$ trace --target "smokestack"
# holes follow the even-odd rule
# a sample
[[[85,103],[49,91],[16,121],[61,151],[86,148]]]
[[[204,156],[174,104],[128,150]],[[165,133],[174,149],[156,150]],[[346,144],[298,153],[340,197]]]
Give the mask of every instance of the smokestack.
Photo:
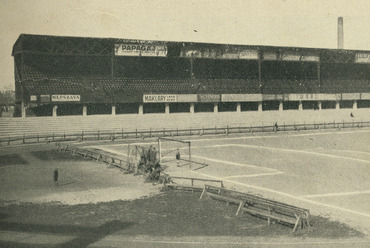
[[[343,49],[344,45],[344,41],[343,26],[343,17],[339,17],[338,20],[338,47],[336,48],[341,49]]]

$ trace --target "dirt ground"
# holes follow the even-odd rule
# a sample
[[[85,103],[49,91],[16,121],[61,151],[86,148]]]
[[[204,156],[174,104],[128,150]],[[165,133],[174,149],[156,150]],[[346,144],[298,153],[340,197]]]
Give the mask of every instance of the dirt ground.
[[[300,238],[304,239],[309,238],[341,239],[362,238],[363,234],[341,223],[335,222],[319,216],[312,216],[313,230],[291,233],[292,227],[275,223],[270,226],[263,220],[246,214],[239,216],[235,216],[237,206],[228,206],[224,203],[211,200],[198,200],[200,193],[196,193],[164,190],[158,185],[154,186],[150,183],[144,183],[143,176],[134,176],[102,163],[84,159],[67,153],[61,153],[51,145],[36,145],[0,149],[0,220],[0,231],[23,232],[42,234],[73,235],[73,239],[52,247],[86,247],[100,240],[109,235],[132,236],[144,235],[149,236],[162,236],[185,237],[196,236],[265,237]],[[34,245],[0,239],[0,247],[40,247],[40,245]],[[57,167],[59,171],[59,186],[54,185],[53,178],[53,172]]]

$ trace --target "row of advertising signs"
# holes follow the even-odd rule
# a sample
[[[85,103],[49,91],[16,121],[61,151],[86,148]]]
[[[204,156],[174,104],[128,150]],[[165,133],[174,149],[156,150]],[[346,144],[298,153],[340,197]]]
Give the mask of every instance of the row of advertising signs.
[[[226,47],[209,47],[201,48],[183,47],[180,53],[180,57],[206,58],[221,59],[235,59],[258,60],[258,48],[247,48],[240,46],[228,46]],[[156,57],[167,57],[168,51],[168,45],[151,43],[150,44],[134,43],[125,43],[121,44],[115,44],[114,53],[117,56],[133,56]],[[275,52],[263,51],[262,56],[263,60],[269,60],[296,61],[319,62],[320,58],[318,54],[314,52],[311,53],[298,51],[285,51]],[[370,63],[370,53],[359,52],[355,54],[355,63]]]
[[[153,94],[147,95],[143,95],[143,103],[160,103],[183,102],[251,102],[272,101],[276,100],[277,101],[329,101],[352,100],[370,100],[370,93],[343,93],[341,94],[189,94],[185,95],[181,94],[161,94],[157,95]]]
[[[147,94],[143,95],[143,103],[177,103],[208,102],[250,102],[273,101],[273,100],[280,101],[315,101],[319,100],[324,101],[356,100],[370,100],[370,93],[344,93],[340,94]],[[40,95],[40,102],[81,102],[81,95]],[[38,100],[38,96],[32,94],[29,99],[34,102]]]

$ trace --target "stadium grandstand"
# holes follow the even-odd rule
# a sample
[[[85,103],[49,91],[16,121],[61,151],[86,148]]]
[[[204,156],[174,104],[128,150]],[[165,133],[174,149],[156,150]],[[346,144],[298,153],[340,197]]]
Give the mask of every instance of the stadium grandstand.
[[[35,119],[43,118],[45,125],[63,128],[77,128],[75,123],[80,123],[80,129],[153,127],[171,125],[178,127],[228,125],[257,125],[274,123],[351,121],[355,118],[368,121],[370,110],[370,51],[356,50],[240,45],[103,38],[68,37],[21,34],[13,46],[16,98],[15,114],[18,120]],[[105,120],[105,125],[101,126],[98,120]]]

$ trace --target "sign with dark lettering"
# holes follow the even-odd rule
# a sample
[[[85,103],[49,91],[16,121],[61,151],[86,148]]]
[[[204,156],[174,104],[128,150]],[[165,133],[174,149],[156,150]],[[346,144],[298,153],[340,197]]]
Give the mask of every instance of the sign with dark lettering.
[[[258,58],[258,53],[257,49],[238,47],[227,47],[229,48],[222,47],[198,48],[196,48],[186,47],[182,49],[180,57],[208,58],[221,59],[236,59],[257,60]]]
[[[51,98],[52,101],[55,102],[79,102],[80,100],[80,95],[52,95]]]
[[[165,45],[149,44],[133,44],[128,43],[126,44],[115,44],[115,55],[118,56],[139,56],[158,57],[166,57],[167,55],[167,46]]]
[[[143,102],[146,103],[152,103],[169,102],[177,102],[177,95],[156,95],[152,94],[154,95],[143,95]]]

